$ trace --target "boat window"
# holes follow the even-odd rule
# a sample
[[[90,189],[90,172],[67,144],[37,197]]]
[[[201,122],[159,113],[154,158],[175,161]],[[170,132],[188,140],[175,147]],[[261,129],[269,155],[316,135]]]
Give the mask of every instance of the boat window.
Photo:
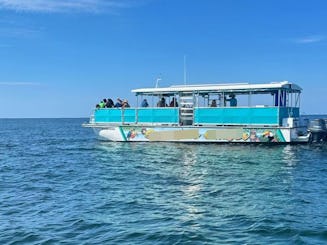
[[[270,107],[274,106],[273,101],[273,97],[270,93],[268,94],[251,94],[249,97],[249,94],[247,99],[248,101],[249,107],[253,107],[264,106]]]

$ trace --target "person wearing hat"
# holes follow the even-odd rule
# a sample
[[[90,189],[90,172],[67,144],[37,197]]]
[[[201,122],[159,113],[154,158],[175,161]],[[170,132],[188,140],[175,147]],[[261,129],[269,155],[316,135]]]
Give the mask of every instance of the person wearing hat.
[[[127,100],[125,99],[122,104],[122,108],[129,108],[130,106]]]
[[[230,99],[225,99],[225,101],[229,101],[230,103],[230,107],[236,107],[237,105],[237,99],[236,99],[234,94],[231,94],[229,95]]]

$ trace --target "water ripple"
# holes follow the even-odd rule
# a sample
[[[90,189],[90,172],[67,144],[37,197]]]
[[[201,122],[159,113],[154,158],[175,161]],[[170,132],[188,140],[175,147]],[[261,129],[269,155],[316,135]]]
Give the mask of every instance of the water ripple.
[[[325,244],[327,240],[327,150],[327,145],[289,146],[272,146],[158,143],[118,143],[98,141],[91,130],[81,128],[82,119],[24,119],[20,120],[0,120],[0,131],[2,135],[0,139],[0,244],[214,244]]]

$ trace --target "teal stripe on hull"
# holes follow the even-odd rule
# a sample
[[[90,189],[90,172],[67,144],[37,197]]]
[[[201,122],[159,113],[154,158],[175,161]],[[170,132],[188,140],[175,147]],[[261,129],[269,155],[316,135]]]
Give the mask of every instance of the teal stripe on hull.
[[[280,129],[277,129],[277,133],[276,131],[277,135],[278,139],[279,138],[281,142],[286,142],[286,141],[283,134],[282,133]]]
[[[122,126],[119,126],[119,129],[123,139],[125,140],[123,141],[127,141],[127,139]]]

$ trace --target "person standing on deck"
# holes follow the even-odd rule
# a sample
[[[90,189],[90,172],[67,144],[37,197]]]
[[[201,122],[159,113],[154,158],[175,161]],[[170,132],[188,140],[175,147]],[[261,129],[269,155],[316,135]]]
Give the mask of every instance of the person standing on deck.
[[[167,107],[168,105],[167,106],[166,101],[164,97],[162,97],[160,101],[157,103],[157,107]]]
[[[210,107],[217,107],[217,103],[215,99],[213,100],[212,101]]]
[[[148,107],[149,105],[147,101],[147,99],[144,99],[142,102],[141,107]]]
[[[178,104],[175,98],[176,97],[173,97],[170,103],[169,107],[178,107]]]
[[[237,105],[237,99],[236,99],[234,94],[230,94],[232,95],[229,95],[230,99],[225,99],[225,101],[229,101],[230,103],[230,107],[236,107]]]

